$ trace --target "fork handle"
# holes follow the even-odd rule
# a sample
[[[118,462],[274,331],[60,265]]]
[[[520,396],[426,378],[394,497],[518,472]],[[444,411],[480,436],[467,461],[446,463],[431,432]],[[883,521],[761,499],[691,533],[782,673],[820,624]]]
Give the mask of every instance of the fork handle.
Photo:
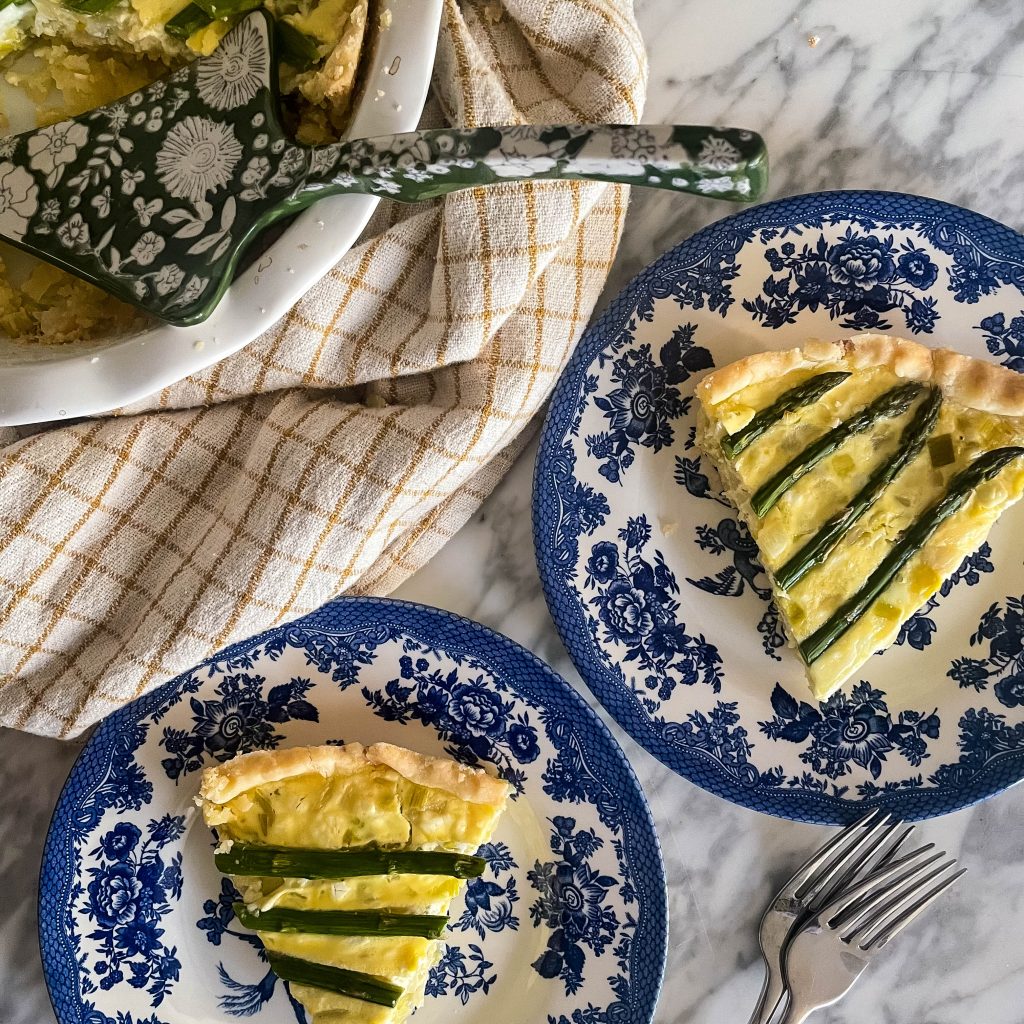
[[[750,1024],[772,1024],[780,1010],[786,1007],[787,1001],[786,994],[780,983],[768,976],[761,990],[761,994],[750,1020]]]
[[[795,1001],[791,999],[789,1005],[781,1018],[775,1024],[803,1024],[813,1012],[813,1011],[819,1007],[798,1005]]]
[[[766,974],[758,1001],[749,1020],[749,1024],[771,1024],[780,1010],[788,1006],[788,992],[781,974],[781,964],[770,965],[765,957]]]
[[[752,202],[761,196],[767,184],[767,155],[763,139],[757,133],[741,129],[677,125],[589,125],[496,126],[427,130],[338,143],[309,151],[310,165],[304,184],[292,198],[303,206],[324,195],[357,192],[407,202],[423,201],[463,189],[500,182],[544,179],[618,182],[741,202]]]

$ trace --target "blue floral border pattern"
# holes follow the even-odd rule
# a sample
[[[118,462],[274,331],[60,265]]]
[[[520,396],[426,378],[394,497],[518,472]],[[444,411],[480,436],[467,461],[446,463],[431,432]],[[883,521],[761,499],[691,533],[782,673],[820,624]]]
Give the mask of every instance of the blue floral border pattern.
[[[717,649],[702,636],[690,636],[679,619],[678,584],[659,550],[646,559],[643,554],[651,538],[651,528],[645,515],[632,518],[619,532],[619,542],[601,541],[593,545],[585,570],[584,589],[597,591],[589,604],[597,611],[590,628],[600,632],[605,643],[620,654],[623,663],[635,663],[643,675],[645,689],[634,689],[644,705],[653,711],[670,698],[677,684],[692,685],[702,681],[718,693],[721,683],[721,657]]]
[[[83,845],[107,810],[138,811],[152,800],[152,786],[134,760],[134,753],[147,737],[148,726],[134,722],[111,737],[106,757],[84,796],[65,821],[68,862],[72,868],[60,897],[48,909],[76,966],[76,987],[83,996],[125,981],[124,968],[130,972],[126,982],[136,988],[148,986],[153,1005],[157,1007],[176,982],[180,966],[175,949],[162,946],[159,919],[181,895],[180,859],[165,865],[158,851],[180,834],[181,820],[170,816],[150,823],[149,836],[137,850],[141,831],[116,827],[105,834],[90,855],[100,863],[89,871],[88,887],[82,887]],[[92,961],[80,949],[83,938],[71,908],[88,894],[87,916],[97,925],[88,937],[102,944],[107,954]],[[91,1013],[98,1024],[103,1014],[87,1001],[82,1013]],[[40,914],[47,894],[40,878]]]
[[[899,310],[905,327],[912,333],[932,333],[937,317],[936,300],[923,294],[937,282],[938,268],[925,251],[908,242],[897,244],[892,233],[872,233],[876,221],[857,218],[854,223],[869,230],[869,234],[850,226],[839,240],[829,245],[823,233],[799,246],[790,240],[765,252],[772,274],[763,284],[761,296],[743,301],[743,308],[765,327],[776,328],[793,321],[798,310],[823,308],[844,328],[856,330],[886,330],[894,325],[886,316]],[[769,241],[786,234],[785,229],[767,228],[760,230],[761,241]],[[815,226],[813,221],[802,225],[803,232]]]
[[[309,664],[344,688],[359,686],[359,669],[372,663],[381,644],[397,640],[404,652],[383,697],[363,688],[366,704],[381,718],[408,716],[438,729],[452,754],[472,763],[493,759],[518,789],[525,780],[520,768],[540,757],[539,733],[554,750],[541,773],[544,792],[559,804],[591,804],[610,835],[618,877],[600,873],[589,862],[607,841],[586,828],[560,839],[570,816],[552,821],[552,861],[527,874],[547,912],[530,911],[531,926],[544,928],[559,901],[616,892],[618,904],[630,909],[615,920],[614,973],[601,978],[612,986],[613,1001],[604,1008],[588,1007],[608,1020],[650,1021],[658,997],[667,941],[664,871],[650,813],[630,766],[613,739],[579,695],[540,660],[502,636],[450,613],[401,602],[371,599],[340,599],[299,621],[237,645],[108,718],[91,738],[61,795],[45,847],[40,889],[40,942],[48,988],[60,1024],[110,1024],[110,1019],[81,997],[92,983],[79,958],[80,939],[68,908],[86,893],[78,880],[82,846],[108,807],[139,810],[152,800],[152,787],[132,756],[171,707],[187,699],[195,729],[190,737],[166,725],[157,742],[168,754],[162,769],[175,782],[211,760],[222,760],[241,748],[273,746],[280,739],[273,726],[292,719],[316,720],[316,708],[307,699],[311,680],[299,677],[270,688],[256,670],[262,657],[276,660],[289,648],[302,649]],[[177,981],[176,949],[159,950],[159,917],[181,893],[180,859],[162,857],[159,850],[180,836],[182,819],[164,817],[142,830],[117,826],[102,835],[88,892],[120,964],[108,963],[104,974],[128,967],[128,985],[146,984],[155,1008],[161,987]],[[510,873],[516,866],[509,849],[497,842],[482,848],[491,876],[475,882],[455,930],[480,936],[522,926],[515,905],[523,899]],[[496,973],[479,943],[449,947],[430,979],[433,994],[452,993],[464,1003],[493,984]],[[567,995],[581,986],[590,957],[601,957],[609,943],[609,907],[598,935],[584,922],[563,923],[559,948],[567,969],[551,972],[549,959],[539,959],[534,970],[564,986]],[[275,981],[270,972],[252,986],[233,979],[221,965],[222,1009],[233,1015],[250,1015],[271,997]],[[233,888],[225,881],[216,899],[206,900],[198,927],[215,947],[228,935],[253,944],[253,936],[231,929]],[[204,678],[217,677],[210,699],[198,699]],[[144,968],[130,960],[142,949],[151,954]],[[440,672],[441,661],[455,661],[459,672]],[[161,1024],[154,1018],[112,1024]],[[512,697],[524,710],[509,714]]]
[[[175,946],[164,946],[160,918],[170,911],[170,902],[180,900],[182,889],[181,852],[175,853],[166,861],[161,855],[161,849],[179,839],[185,828],[184,817],[166,814],[149,822],[145,834],[132,822],[119,822],[102,836],[98,846],[90,854],[100,862],[89,869],[87,917],[96,924],[88,938],[99,943],[101,957],[90,966],[84,956],[81,961],[83,984],[90,983],[92,974],[100,976],[99,987],[105,991],[124,981],[134,988],[146,988],[154,1007],[159,1006],[179,977],[181,964]]]
[[[588,455],[600,462],[599,473],[612,483],[620,484],[634,459],[634,445],[646,446],[656,452],[671,445],[675,439],[672,421],[686,415],[692,403],[692,396],[683,397],[677,387],[694,374],[713,366],[711,354],[707,349],[694,343],[695,324],[685,324],[677,328],[655,357],[649,345],[642,344],[611,359],[611,382],[615,385],[606,396],[595,396],[594,403],[608,421],[608,429],[585,438]],[[612,346],[612,351],[621,351],[634,337],[636,321],[632,320]]]
[[[771,702],[775,714],[772,719],[759,723],[762,733],[774,740],[782,739],[806,745],[799,759],[810,766],[815,776],[833,780],[846,775],[854,764],[867,769],[875,780],[879,777],[887,755],[898,750],[911,765],[917,768],[928,755],[927,741],[939,737],[941,723],[937,714],[905,710],[893,721],[882,692],[862,681],[854,685],[848,694],[840,689],[817,707],[795,698],[776,683]],[[874,795],[878,787],[863,783],[860,796]]]
[[[425,990],[428,997],[437,997],[453,993],[464,1006],[474,994],[479,993],[486,995],[497,980],[497,974],[492,973],[493,963],[485,959],[483,951],[478,943],[469,943],[467,952],[456,946],[448,945],[429,975]]]
[[[749,589],[767,604],[757,626],[764,653],[774,661],[781,661],[777,651],[786,645],[786,639],[777,610],[772,599],[771,590],[760,562],[756,545],[742,521],[726,516],[715,525],[702,524],[697,527],[696,545],[702,550],[715,555],[725,555],[728,551],[731,564],[713,575],[695,579],[687,578],[687,583],[714,596],[739,597]]]
[[[970,638],[971,647],[988,647],[987,657],[982,658],[966,657],[955,659],[947,675],[963,689],[972,688],[980,693],[986,691],[990,683],[994,684],[991,692],[1006,709],[1024,706],[1024,596],[1008,597],[1004,603],[991,605],[981,618],[978,629]]]
[[[190,730],[165,728],[159,743],[169,754],[161,763],[168,777],[176,780],[204,766],[204,755],[215,761],[226,761],[243,750],[268,749],[277,745],[284,737],[273,728],[275,724],[295,720],[319,721],[317,709],[304,698],[312,685],[310,680],[296,677],[289,682],[272,687],[264,698],[265,677],[244,672],[234,672],[222,676],[215,690],[219,700],[200,701],[191,695],[192,725]],[[182,687],[181,696],[198,691],[198,679],[193,672]]]
[[[1024,373],[1024,309],[1019,315],[1012,317],[1008,326],[1004,313],[997,313],[990,317],[983,318],[976,329],[982,331],[986,346],[990,354],[1001,358],[1001,364],[1020,373]]]
[[[644,673],[642,688],[630,685],[637,698],[653,713],[680,683],[691,686],[699,681],[719,690],[721,657],[702,635],[691,636],[679,617],[678,584],[658,550],[644,556],[652,531],[645,516],[638,516],[619,532],[620,545],[606,541],[590,546],[584,588],[595,591],[586,628],[620,650],[623,663],[635,662]],[[659,451],[675,441],[671,421],[686,414],[692,399],[682,397],[677,386],[714,363],[710,351],[695,342],[695,324],[681,324],[655,356],[645,344],[630,352],[638,322],[653,316],[653,307],[641,307],[598,357],[600,368],[610,362],[613,387],[607,398],[593,399],[609,425],[607,429],[584,439],[589,456],[600,462],[599,473],[611,483],[621,485],[632,461],[635,443]],[[610,510],[606,497],[574,477],[576,454],[567,440],[552,463],[552,478],[558,501],[558,519],[554,529],[554,557],[566,570],[576,567],[582,540],[603,525]],[[710,308],[724,313],[732,301],[729,281],[736,275],[735,252],[727,249],[702,267],[698,309],[707,295]],[[700,470],[699,457],[677,460],[677,479],[691,494],[714,498],[708,479]],[[581,388],[585,397],[595,393],[599,376],[588,373]],[[669,293],[681,304],[690,293],[691,282]],[[569,427],[569,435],[578,436],[583,414],[581,406]],[[686,438],[687,451],[694,446],[691,437]]]
[[[613,908],[606,906],[607,894],[617,885],[615,877],[603,875],[591,866],[590,859],[605,843],[592,829],[577,829],[576,819],[569,816],[556,816],[551,823],[555,827],[549,840],[555,861],[536,862],[528,877],[532,886],[540,895],[529,908],[534,925],[545,924],[550,932],[545,952],[534,962],[533,967],[544,978],[561,978],[569,995],[577,992],[583,980],[588,950],[598,956],[618,937],[620,950],[628,950],[630,939],[622,930],[629,922],[620,922]],[[621,974],[612,984],[619,990],[627,983]]]
[[[761,295],[741,303],[753,320],[772,330],[793,322],[798,311],[825,309],[844,329],[885,331],[896,326],[892,314],[900,312],[903,327],[914,334],[931,334],[939,317],[936,297],[925,294],[939,284],[939,269],[926,250],[908,240],[897,242],[891,228],[909,219],[845,209],[802,219],[799,226],[763,227],[756,233],[762,243],[804,234],[827,224],[849,224],[841,238],[829,244],[822,232],[815,239],[789,240],[766,250],[765,257],[772,273],[763,283]],[[931,217],[913,223],[936,249],[952,257],[945,285],[957,302],[973,304],[1006,284],[1024,293],[1024,264],[1019,256],[999,257],[978,242],[977,232],[960,223],[960,217]],[[1004,365],[1020,370],[1024,367],[1024,319],[1013,317],[1008,328],[1002,313],[984,319],[979,326],[991,354],[1004,356]],[[985,220],[972,214],[972,229]],[[917,202],[928,202],[910,197],[891,197]],[[944,204],[934,203],[932,213]]]
[[[753,323],[776,330],[806,311],[824,311],[845,330],[901,328],[920,335],[933,333],[943,292],[968,305],[1008,284],[1024,294],[1024,239],[1011,229],[966,210],[929,199],[882,192],[836,192],[782,199],[729,217],[692,236],[641,272],[586,332],[557,385],[542,434],[534,481],[534,540],[545,596],[561,637],[581,675],[619,724],[658,759],[704,788],[744,806],[799,820],[841,824],[862,813],[865,802],[884,802],[907,818],[922,818],[964,807],[1024,778],[1024,746],[1014,741],[1003,714],[980,709],[960,722],[960,764],[932,766],[927,776],[904,778],[899,786],[867,782],[852,791],[824,772],[861,760],[870,773],[894,753],[926,763],[935,722],[929,709],[890,717],[883,694],[861,690],[846,713],[848,729],[869,729],[868,747],[854,743],[848,759],[823,756],[801,776],[785,779],[778,769],[751,763],[753,743],[733,701],[718,701],[712,709],[669,722],[659,712],[661,679],[644,695],[618,663],[624,639],[649,627],[641,597],[600,581],[627,552],[602,538],[581,551],[581,541],[605,526],[611,513],[606,495],[576,474],[578,451],[611,483],[632,465],[638,445],[693,447],[692,436],[668,441],[672,416],[663,411],[684,406],[687,397],[671,381],[671,360],[650,346],[631,360],[638,320],[653,320],[655,302],[671,295],[684,311],[700,307],[683,297],[695,276],[725,269],[719,287],[708,281],[712,293],[727,297],[719,312],[728,310],[744,244],[753,239],[766,246],[769,275],[758,297],[739,303]],[[1019,317],[987,316],[978,326],[990,353],[1012,368],[1024,371],[1024,308]],[[734,563],[721,573],[690,584],[725,594],[762,585],[740,551],[729,549],[709,523],[706,542],[719,545]],[[817,708],[818,722],[800,721],[800,701],[794,722],[781,718],[777,728],[808,734],[796,742],[822,750],[838,708]],[[696,497],[716,498],[694,454],[676,455],[675,481]],[[930,645],[932,602],[907,625],[899,640],[914,647]],[[586,409],[596,407],[609,425],[577,448]],[[769,615],[758,626],[768,656],[783,642],[778,622]],[[947,587],[991,570],[983,548]],[[944,274],[930,251],[899,236],[908,227],[950,258]],[[1008,695],[1017,685],[1015,674],[989,658],[983,671],[1014,678],[999,691]],[[850,227],[830,243],[821,228],[837,224]],[[608,622],[595,626],[593,589]],[[610,359],[613,379],[603,391],[599,376]],[[981,676],[982,669],[966,667],[963,678]],[[670,574],[666,566],[661,573],[663,591]],[[1012,619],[1009,602],[1000,619]],[[1024,626],[1013,624],[1018,642]],[[659,625],[652,612],[650,633]],[[684,337],[695,340],[689,323]]]
[[[488,871],[494,878],[479,877],[469,881],[465,896],[466,908],[460,918],[450,926],[453,931],[473,931],[482,939],[489,933],[519,929],[520,922],[514,911],[514,904],[520,900],[512,870],[518,866],[504,843],[487,843],[477,851],[488,863]],[[497,973],[491,973],[494,964],[485,959],[483,949],[476,943],[469,943],[467,953],[457,946],[448,945],[438,962],[430,971],[426,987],[426,995],[435,997],[452,992],[464,1006],[477,991],[486,994],[497,979]],[[504,873],[510,874],[506,880],[499,880]]]
[[[486,933],[508,930],[517,931],[521,923],[514,906],[520,899],[513,870],[518,866],[508,846],[500,842],[485,844],[476,852],[486,860],[493,879],[481,877],[469,880],[465,896],[466,908],[460,918],[451,925],[452,929],[464,932],[473,931],[482,939]]]
[[[1024,595],[1008,597],[1002,604],[995,603],[982,615],[978,629],[970,638],[971,647],[988,648],[985,658],[965,657],[954,660],[947,674],[962,688],[972,688],[980,693],[987,692],[989,684],[993,684],[991,693],[1002,706],[1009,709],[1024,706]],[[961,717],[959,724],[959,746],[962,753],[957,763],[940,766],[931,778],[935,785],[962,785],[994,759],[1024,752],[1024,723],[1008,724],[1005,713],[982,708],[970,710]]]

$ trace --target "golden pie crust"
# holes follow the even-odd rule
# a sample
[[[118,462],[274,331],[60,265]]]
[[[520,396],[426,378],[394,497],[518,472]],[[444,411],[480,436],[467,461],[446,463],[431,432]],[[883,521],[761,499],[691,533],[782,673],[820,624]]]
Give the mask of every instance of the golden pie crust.
[[[500,804],[506,800],[511,789],[508,784],[480,769],[461,764],[448,758],[430,756],[386,743],[376,743],[366,747],[357,742],[341,746],[311,746],[272,750],[260,750],[241,755],[226,763],[207,769],[204,773],[198,802],[210,805],[219,805],[252,788],[300,775],[318,774],[326,778],[335,775],[354,774],[368,767],[385,765],[415,784],[445,791],[467,802],[485,804]]]
[[[959,405],[1002,416],[1024,416],[1024,374],[947,349],[932,349],[910,340],[878,334],[864,334],[836,341],[809,341],[802,348],[758,353],[729,364],[705,377],[695,390],[702,406],[707,409],[721,403],[748,386],[781,377],[796,370],[811,369],[828,364],[852,370],[887,367],[899,377],[937,386]]]

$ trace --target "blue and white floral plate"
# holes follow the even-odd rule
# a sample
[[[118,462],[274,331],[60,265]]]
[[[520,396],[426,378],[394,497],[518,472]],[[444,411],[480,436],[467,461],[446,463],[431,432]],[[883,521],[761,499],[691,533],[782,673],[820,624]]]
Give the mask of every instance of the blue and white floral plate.
[[[837,192],[795,197],[754,208],[711,225],[652,263],[626,288],[585,335],[557,387],[542,438],[535,476],[534,531],[539,565],[551,614],[580,673],[622,727],[670,768],[720,796],[750,808],[809,822],[847,822],[870,804],[884,803],[910,819],[945,813],[995,793],[1024,777],[1024,578],[1019,537],[1024,533],[1024,506],[1007,512],[984,544],[908,623],[895,646],[866,664],[861,675],[823,703],[811,701],[796,655],[786,648],[754,545],[704,469],[694,445],[693,384],[706,371],[757,351],[798,346],[810,337],[830,339],[867,330],[910,336],[927,345],[945,345],[1024,373],[1024,237],[975,213],[928,199],[880,192]]]
[[[49,991],[60,1024],[198,1024],[243,1017],[271,1024],[305,1019],[230,913],[231,889],[212,864],[212,837],[194,804],[201,768],[248,749],[315,743],[382,740],[495,766],[517,791],[493,842],[481,848],[490,868],[453,908],[447,951],[432,973],[418,1022],[645,1024],[652,1018],[663,970],[667,926],[664,872],[654,826],[638,782],[617,743],[577,693],[540,660],[503,636],[447,612],[394,601],[354,599],[337,601],[308,616],[233,647],[109,717],[97,730],[74,767],[55,811],[45,849],[40,884],[40,944]]]

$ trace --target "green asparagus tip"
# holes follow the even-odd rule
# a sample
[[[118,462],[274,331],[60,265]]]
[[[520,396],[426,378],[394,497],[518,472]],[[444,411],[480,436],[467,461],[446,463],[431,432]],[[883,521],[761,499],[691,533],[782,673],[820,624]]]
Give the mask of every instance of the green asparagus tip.
[[[769,406],[759,412],[741,429],[722,438],[721,445],[728,458],[734,458],[791,412],[814,403],[852,374],[844,371],[834,371],[816,375],[786,391]]]
[[[752,507],[758,518],[763,518],[789,489],[826,457],[838,450],[850,437],[867,431],[880,419],[903,415],[924,388],[922,384],[914,382],[890,389],[813,442],[777,472],[755,492],[751,500]]]

